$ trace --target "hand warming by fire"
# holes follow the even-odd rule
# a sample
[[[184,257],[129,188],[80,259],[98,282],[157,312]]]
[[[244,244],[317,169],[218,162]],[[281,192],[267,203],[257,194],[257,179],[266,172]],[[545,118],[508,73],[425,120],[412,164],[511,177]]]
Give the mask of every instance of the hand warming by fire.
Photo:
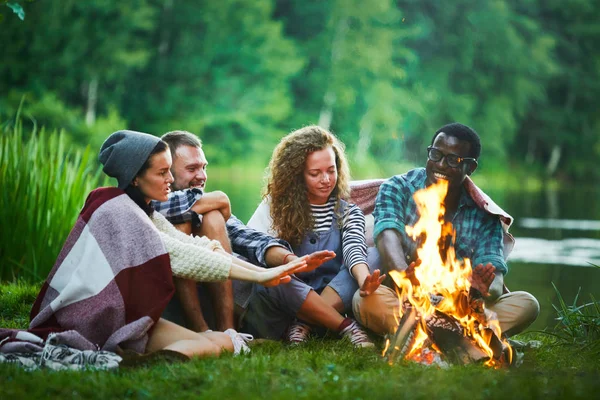
[[[455,233],[451,223],[444,220],[445,209],[443,204],[448,188],[447,180],[440,181],[413,194],[421,218],[413,227],[406,226],[407,234],[420,244],[417,251],[418,261],[412,263],[404,272],[390,271],[390,275],[396,285],[401,307],[398,317],[398,327],[394,336],[387,340],[384,355],[390,364],[403,358],[427,364],[435,363],[442,365],[447,361],[462,363],[482,361],[488,366],[497,367],[511,364],[511,349],[507,342],[501,340],[502,335],[496,314],[484,307],[484,299],[494,278],[495,268],[492,264],[472,266],[469,259],[457,260],[454,247]]]

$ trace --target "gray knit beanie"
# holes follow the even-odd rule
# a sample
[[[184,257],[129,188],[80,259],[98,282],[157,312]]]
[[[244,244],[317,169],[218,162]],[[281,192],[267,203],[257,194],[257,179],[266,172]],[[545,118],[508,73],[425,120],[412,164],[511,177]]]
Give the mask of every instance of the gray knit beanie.
[[[160,138],[144,133],[126,130],[121,130],[110,135],[104,142],[101,147],[99,155],[99,160],[103,165],[103,171],[109,176],[117,179],[119,188],[124,189],[132,182],[136,175],[160,140]]]

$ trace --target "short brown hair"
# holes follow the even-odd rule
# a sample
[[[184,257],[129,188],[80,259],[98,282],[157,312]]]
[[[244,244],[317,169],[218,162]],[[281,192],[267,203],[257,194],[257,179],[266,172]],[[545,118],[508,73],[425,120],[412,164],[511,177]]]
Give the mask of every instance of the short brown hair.
[[[202,143],[200,139],[195,135],[187,131],[177,130],[166,133],[160,138],[168,144],[173,160],[176,158],[176,152],[178,148],[182,146],[186,146],[202,148]]]

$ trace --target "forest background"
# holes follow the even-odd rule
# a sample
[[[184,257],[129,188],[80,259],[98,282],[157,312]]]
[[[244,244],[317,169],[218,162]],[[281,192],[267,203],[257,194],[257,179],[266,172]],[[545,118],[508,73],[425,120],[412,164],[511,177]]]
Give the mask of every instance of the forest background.
[[[276,143],[286,132],[313,123],[332,129],[346,144],[355,179],[386,177],[423,164],[433,131],[447,122],[458,121],[474,127],[483,139],[483,153],[474,180],[515,216],[547,224],[549,229],[514,224],[512,230],[526,249],[550,256],[558,243],[585,243],[565,248],[566,255],[579,255],[583,262],[554,264],[547,258],[537,263],[511,260],[510,287],[531,291],[543,306],[538,329],[557,324],[551,335],[523,336],[543,339],[546,345],[529,353],[519,373],[468,368],[423,370],[420,365],[387,365],[373,354],[338,345],[338,341],[313,341],[309,347],[281,351],[280,344],[254,349],[251,357],[199,360],[180,366],[168,365],[115,374],[98,372],[36,375],[38,384],[31,386],[32,374],[10,366],[0,365],[0,390],[7,398],[56,397],[159,397],[164,393],[257,398],[362,398],[373,397],[448,398],[470,396],[474,398],[591,398],[599,391],[600,317],[598,270],[588,264],[599,264],[600,171],[600,57],[600,2],[593,0],[204,0],[85,0],[0,0],[0,304],[0,326],[24,329],[28,324],[30,307],[69,232],[88,192],[106,181],[95,158],[102,141],[116,129],[133,129],[158,135],[180,128],[201,136],[209,162],[209,190],[221,189],[229,193],[235,214],[246,220],[260,198],[261,176]],[[579,304],[590,293],[591,302]]]
[[[477,129],[484,145],[481,169],[510,171],[517,168],[539,177],[598,181],[600,170],[594,166],[600,155],[600,3],[593,0],[460,0],[449,2],[426,0],[247,0],[193,1],[173,0],[5,1],[0,1],[0,114],[3,127],[11,125],[22,99],[24,123],[66,130],[73,146],[91,146],[95,151],[111,131],[127,128],[159,135],[170,130],[185,129],[203,138],[212,165],[255,161],[264,166],[278,140],[288,131],[316,122],[338,134],[353,157],[355,176],[382,174],[381,165],[400,162],[421,165],[433,131],[449,121],[460,121]]]
[[[89,1],[0,0],[0,130],[6,139],[2,171],[2,259],[1,278],[20,276],[14,271],[33,263],[39,280],[50,267],[88,191],[101,181],[96,155],[103,140],[114,131],[128,128],[158,135],[181,128],[201,137],[209,162],[209,190],[221,189],[231,194],[234,213],[246,220],[260,197],[261,178],[276,142],[291,130],[313,123],[331,129],[347,146],[354,179],[387,177],[424,164],[427,147],[436,128],[455,120],[476,128],[482,139],[483,149],[476,180],[482,187],[544,185],[597,184],[600,179],[600,112],[600,3],[593,0],[460,0],[449,2],[429,0],[225,0],[213,1],[169,0]],[[88,147],[84,168],[72,173],[76,178],[59,186],[49,170],[63,171],[62,158]],[[24,144],[40,130],[52,139],[62,132],[63,145],[56,145],[56,151],[34,143],[17,149],[7,133],[17,131]],[[39,186],[45,172],[56,196],[51,203],[41,203],[48,195],[50,186]],[[27,240],[15,236],[12,227],[19,225]]]

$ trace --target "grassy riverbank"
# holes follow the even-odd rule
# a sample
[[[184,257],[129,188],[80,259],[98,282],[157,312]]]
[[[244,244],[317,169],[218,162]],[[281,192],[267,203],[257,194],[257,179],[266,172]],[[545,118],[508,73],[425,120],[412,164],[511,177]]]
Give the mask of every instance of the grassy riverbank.
[[[255,398],[259,399],[322,398],[370,399],[381,398],[426,399],[530,399],[535,398],[554,399],[586,399],[595,397],[600,389],[600,357],[573,345],[559,344],[553,336],[539,333],[528,333],[520,336],[522,340],[540,339],[544,344],[541,348],[526,350],[524,362],[520,367],[507,370],[491,370],[480,365],[458,366],[442,369],[406,363],[389,366],[380,357],[380,350],[355,349],[348,343],[330,339],[315,339],[303,346],[292,348],[280,343],[272,342],[255,345],[250,356],[235,357],[227,355],[217,359],[197,359],[185,364],[161,364],[133,370],[69,372],[38,371],[29,373],[15,366],[0,365],[0,396],[5,399],[36,398],[159,398]],[[20,284],[0,285],[0,327],[23,328],[27,326],[29,309],[37,293],[38,286]]]

